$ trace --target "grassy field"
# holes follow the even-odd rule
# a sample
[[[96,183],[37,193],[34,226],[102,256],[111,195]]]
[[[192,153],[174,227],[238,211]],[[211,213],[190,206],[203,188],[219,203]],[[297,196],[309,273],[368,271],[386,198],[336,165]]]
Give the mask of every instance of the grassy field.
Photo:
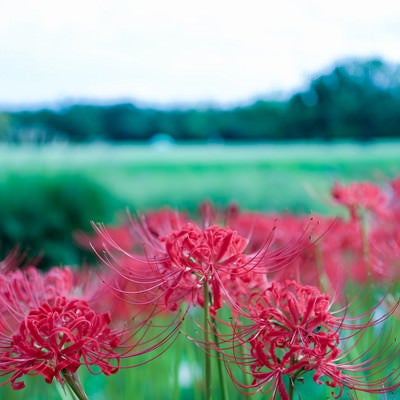
[[[52,177],[61,176],[84,176],[100,184],[104,190],[116,196],[124,206],[145,210],[166,205],[193,210],[205,199],[209,199],[222,206],[235,202],[245,208],[266,211],[327,212],[325,201],[332,183],[336,180],[345,181],[366,179],[375,181],[400,174],[400,142],[364,145],[348,144],[327,145],[307,144],[277,145],[223,145],[197,146],[177,145],[164,147],[156,146],[115,146],[99,145],[74,147],[70,146],[26,147],[0,147],[0,177],[38,175]]]
[[[86,207],[84,215],[79,221],[86,220],[88,229],[90,220],[107,221],[126,209],[148,210],[168,205],[183,210],[194,211],[203,200],[212,200],[217,206],[226,206],[234,201],[243,208],[267,212],[328,213],[333,210],[329,202],[329,190],[335,180],[346,182],[359,180],[382,181],[400,174],[400,142],[362,145],[350,144],[320,145],[316,144],[264,145],[223,145],[123,146],[94,145],[86,146],[0,147],[0,218],[10,237],[18,237],[18,232],[32,230],[29,237],[52,241],[48,251],[61,252],[61,247],[54,240],[56,227],[63,224],[70,230],[70,217],[57,212],[57,208],[75,204],[71,215]],[[152,363],[137,369],[125,369],[113,377],[93,376],[83,373],[85,387],[91,400],[132,398],[139,399],[201,399],[200,380],[191,368],[188,379],[183,360],[198,358],[178,341],[164,356]],[[42,384],[43,378],[31,377],[26,384],[31,388],[15,393],[9,386],[0,387],[0,398],[10,400],[58,399],[58,392],[51,386]],[[47,194],[54,185],[64,188],[47,198]],[[314,398],[327,398],[329,392],[321,389]],[[85,192],[85,182],[95,183],[90,193]],[[243,398],[230,387],[231,399]],[[173,375],[171,365],[179,365],[179,374]],[[301,396],[307,399],[307,381]],[[70,259],[59,256],[60,263],[67,263]],[[16,213],[9,219],[10,210]],[[178,391],[178,398],[172,394]],[[49,230],[46,224],[52,224]]]

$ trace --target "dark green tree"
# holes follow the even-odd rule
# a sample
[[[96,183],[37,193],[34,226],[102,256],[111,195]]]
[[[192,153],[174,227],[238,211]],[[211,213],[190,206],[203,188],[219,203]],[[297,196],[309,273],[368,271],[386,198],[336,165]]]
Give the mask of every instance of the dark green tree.
[[[333,68],[333,70],[313,80],[306,91],[295,94],[289,101],[286,120],[284,127],[284,136],[290,138],[303,138],[324,139],[328,140],[346,138],[365,141],[374,138],[399,137],[400,133],[398,128],[400,121],[400,66],[386,63],[380,60],[350,60]]]

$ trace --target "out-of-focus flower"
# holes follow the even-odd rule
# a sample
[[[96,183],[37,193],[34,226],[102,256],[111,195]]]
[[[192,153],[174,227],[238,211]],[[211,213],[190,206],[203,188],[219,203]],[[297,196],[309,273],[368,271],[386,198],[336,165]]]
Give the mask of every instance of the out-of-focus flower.
[[[128,225],[125,223],[120,225],[114,226],[109,226],[106,228],[109,236],[114,240],[119,243],[125,248],[129,247],[132,243],[132,236]],[[76,243],[81,247],[87,249],[95,249],[97,250],[102,248],[102,239],[100,236],[90,235],[82,231],[77,231],[73,235]]]
[[[250,212],[240,212],[236,208],[234,213],[229,212],[227,222],[231,228],[237,230],[240,235],[248,238],[250,249],[255,251],[268,241],[268,254],[274,254],[274,262],[279,266],[279,252],[282,251],[282,259],[284,268],[277,268],[275,272],[269,274],[269,280],[280,280],[293,279],[306,284],[319,285],[323,266],[322,261],[322,245],[330,236],[334,221],[328,218],[290,215],[291,214],[266,214]],[[293,250],[293,257],[288,257],[288,249]]]
[[[360,210],[366,210],[381,216],[387,215],[387,211],[388,197],[379,186],[368,182],[354,182],[346,186],[336,182],[331,190],[331,194],[335,202],[348,208],[350,215],[353,219],[358,217],[357,212]]]
[[[3,260],[0,260],[0,273],[5,273],[13,270],[17,268],[18,266],[24,258],[24,254],[20,254],[18,247],[15,247],[14,249],[7,254]]]
[[[398,195],[398,179],[389,182],[392,189],[385,192],[379,186],[366,182],[353,183],[345,187],[336,182],[332,190],[332,195],[337,202],[346,206],[349,210],[352,217],[349,221],[339,220],[334,224],[332,232],[328,232],[322,243],[326,268],[329,275],[341,275],[344,280],[349,278],[358,282],[364,283],[371,279],[390,283],[395,278],[399,278],[399,247],[398,228],[400,221],[400,203]],[[339,269],[334,265],[341,266],[341,271],[335,272]]]
[[[395,197],[399,202],[400,200],[400,175],[389,182],[393,192],[393,197]]]

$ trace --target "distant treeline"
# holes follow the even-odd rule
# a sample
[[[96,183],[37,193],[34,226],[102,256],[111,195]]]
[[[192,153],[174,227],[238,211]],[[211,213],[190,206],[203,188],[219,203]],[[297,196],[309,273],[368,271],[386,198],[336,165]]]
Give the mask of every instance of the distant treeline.
[[[29,111],[0,112],[0,141],[17,142],[45,142],[60,141],[81,142],[104,141],[147,141],[162,133],[178,141],[216,141],[220,140],[235,141],[249,140],[254,141],[275,141],[304,139],[327,140],[345,139],[365,141],[377,138],[400,138],[400,65],[390,64],[380,60],[361,60],[353,59],[339,64],[310,82],[308,88],[284,100],[260,100],[248,105],[227,109],[215,107],[205,108],[181,108],[161,109],[137,106],[131,103],[108,105],[86,105],[80,104],[70,105],[60,109],[44,109]]]

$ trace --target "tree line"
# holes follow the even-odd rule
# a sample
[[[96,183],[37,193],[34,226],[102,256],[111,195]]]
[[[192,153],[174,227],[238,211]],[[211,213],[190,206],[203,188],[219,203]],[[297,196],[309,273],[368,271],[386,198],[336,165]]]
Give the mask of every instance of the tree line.
[[[0,141],[15,142],[47,142],[60,141],[77,142],[110,141],[114,142],[147,141],[162,133],[178,141],[251,141],[314,140],[331,140],[344,139],[364,141],[380,138],[400,138],[400,65],[389,63],[379,59],[364,60],[352,59],[337,64],[310,81],[306,88],[284,99],[261,99],[247,105],[229,108],[211,107],[206,108],[194,107],[162,109],[154,107],[141,107],[131,103],[124,103],[108,105],[72,104],[59,109],[45,108],[36,110],[0,111]]]

